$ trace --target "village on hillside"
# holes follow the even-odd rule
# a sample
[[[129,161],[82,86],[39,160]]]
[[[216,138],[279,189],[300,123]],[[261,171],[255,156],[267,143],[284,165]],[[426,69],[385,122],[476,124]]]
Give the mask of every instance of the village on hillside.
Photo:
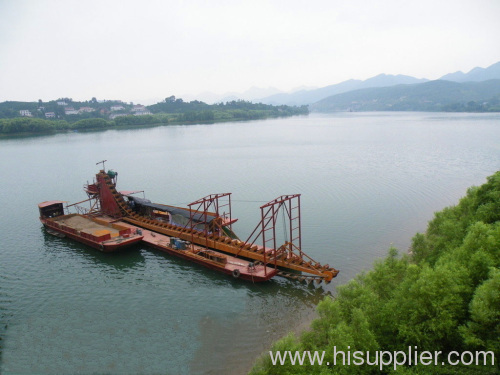
[[[135,105],[131,103],[127,104],[119,100],[107,101],[93,101],[100,104],[97,108],[89,106],[79,106],[78,108],[69,100],[58,100],[56,103],[63,111],[51,110],[46,110],[46,106],[42,105],[45,103],[40,102],[37,111],[38,117],[42,117],[42,115],[47,119],[61,118],[63,113],[65,116],[80,115],[88,113],[99,113],[101,117],[109,117],[109,119],[114,119],[121,116],[136,115],[134,116],[149,115],[153,114],[143,105],[139,104]],[[33,111],[29,109],[20,109],[18,114],[22,117],[35,117]],[[104,103],[109,103],[109,106],[108,106]]]

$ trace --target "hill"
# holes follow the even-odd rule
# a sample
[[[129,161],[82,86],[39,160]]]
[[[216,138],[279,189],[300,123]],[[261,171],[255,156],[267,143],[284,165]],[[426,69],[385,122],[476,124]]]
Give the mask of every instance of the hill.
[[[351,79],[340,83],[312,90],[302,90],[292,93],[282,93],[266,97],[258,100],[263,103],[277,105],[281,104],[290,105],[302,105],[314,103],[327,97],[338,94],[355,90],[367,88],[392,86],[400,84],[409,84],[426,82],[426,79],[418,79],[413,77],[402,75],[391,75],[381,74],[363,81]]]
[[[404,84],[414,84],[427,82],[430,80],[424,79],[418,79],[410,76],[400,75],[391,75],[381,74],[363,81],[352,79],[336,84],[310,90],[302,90],[291,93],[280,93],[259,99],[260,102],[270,104],[302,105],[315,103],[331,96],[347,92],[352,91],[370,88],[394,86]],[[451,73],[443,76],[438,80],[443,80],[457,82],[477,82],[495,79],[500,79],[500,61],[486,68],[476,67],[467,73],[459,72]]]
[[[500,111],[500,79],[481,82],[467,82],[461,83],[441,80],[409,85],[399,85],[391,87],[358,90],[331,96],[309,106],[311,110],[320,112],[341,111],[454,111]]]
[[[445,80],[457,82],[463,82],[474,81],[476,82],[489,80],[494,79],[500,79],[500,62],[498,62],[486,68],[477,67],[473,69],[468,73],[458,72],[448,74],[440,78],[440,80]]]
[[[500,171],[488,178],[483,186],[470,188],[458,204],[436,213],[434,219],[429,222],[426,233],[414,235],[410,253],[400,257],[393,247],[386,258],[375,263],[373,270],[358,276],[347,284],[337,288],[337,298],[326,297],[317,307],[319,318],[312,322],[310,330],[297,337],[291,334],[274,345],[271,351],[262,357],[252,371],[253,375],[274,374],[393,374],[497,374],[500,369],[500,243]],[[432,361],[421,359],[424,352],[435,354]],[[306,358],[302,365],[291,363],[298,358]],[[310,359],[316,350],[318,354],[314,366]],[[323,365],[317,365],[324,352]],[[408,354],[409,348],[413,349],[415,357]],[[278,351],[284,355],[276,362]]]

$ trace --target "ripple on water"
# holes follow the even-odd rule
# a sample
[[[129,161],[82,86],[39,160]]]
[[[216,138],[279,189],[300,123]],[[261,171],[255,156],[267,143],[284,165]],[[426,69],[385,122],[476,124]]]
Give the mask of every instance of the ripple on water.
[[[405,252],[415,231],[423,230],[435,211],[456,203],[470,185],[479,185],[500,166],[498,116],[478,116],[366,113],[325,115],[221,125],[167,127],[52,136],[35,139],[0,140],[0,159],[10,161],[0,165],[3,187],[0,191],[0,203],[4,214],[0,219],[2,241],[0,252],[0,334],[3,339],[1,372],[48,373],[165,373],[180,374],[213,373],[245,373],[255,359],[273,341],[312,317],[315,303],[363,270],[370,268],[374,259],[383,257],[392,243]],[[122,254],[104,254],[71,241],[48,236],[37,219],[36,203],[50,199],[83,200],[81,185],[95,174],[95,156],[106,150],[107,166],[120,172],[119,189],[146,190],[146,197],[161,203],[188,203],[210,193],[233,192],[233,215],[239,218],[234,228],[244,241],[260,221],[260,206],[280,195],[301,193],[303,249],[316,260],[340,269],[340,274],[330,285],[314,289],[282,279],[259,285],[244,283],[140,245]]]

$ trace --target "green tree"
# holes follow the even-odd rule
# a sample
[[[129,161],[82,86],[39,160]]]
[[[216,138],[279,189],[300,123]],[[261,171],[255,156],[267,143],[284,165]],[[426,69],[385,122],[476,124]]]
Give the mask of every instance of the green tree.
[[[500,269],[492,268],[490,272],[490,278],[477,288],[470,304],[470,321],[466,324],[460,327],[460,332],[463,336],[464,342],[474,348],[495,352],[498,364],[500,350]]]

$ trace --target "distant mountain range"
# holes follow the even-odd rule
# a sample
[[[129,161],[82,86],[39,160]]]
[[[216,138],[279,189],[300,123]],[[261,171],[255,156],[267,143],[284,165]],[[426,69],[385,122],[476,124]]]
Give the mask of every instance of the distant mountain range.
[[[340,83],[312,90],[304,90],[288,94],[281,93],[260,99],[261,102],[267,104],[279,105],[283,104],[290,105],[298,105],[311,104],[330,96],[364,88],[381,87],[392,86],[400,84],[405,84],[420,83],[428,81],[427,79],[418,79],[413,77],[402,75],[391,75],[381,74],[364,81],[351,79]]]
[[[310,110],[319,112],[342,111],[448,111],[457,112],[464,111],[469,112],[500,111],[500,78],[481,82],[456,82],[441,80],[436,80],[418,84],[402,85],[364,89],[352,91],[328,97],[309,106]]]
[[[382,102],[377,94],[387,99],[391,92],[395,99],[398,94],[409,98],[420,93],[420,102],[432,101],[436,108],[445,105],[451,105],[455,103],[465,103],[464,100],[471,101],[486,101],[492,98],[491,94],[495,92],[494,87],[490,90],[490,85],[483,85],[487,91],[482,94],[478,92],[483,86],[466,85],[463,90],[468,93],[459,97],[453,93],[453,90],[460,90],[459,86],[443,84],[431,84],[428,79],[418,79],[414,77],[403,75],[393,75],[381,74],[363,81],[352,79],[340,83],[318,88],[309,88],[297,89],[290,93],[280,92],[275,88],[262,89],[254,87],[242,93],[229,93],[222,95],[218,95],[211,93],[204,93],[192,98],[208,102],[222,102],[241,99],[250,101],[276,105],[310,105],[310,109],[315,111],[334,110],[367,110],[361,108],[379,108],[379,105],[368,105],[364,99],[371,96],[371,100]],[[476,67],[467,73],[457,72],[444,75],[437,81],[450,81],[456,83],[477,82],[500,79],[500,62],[485,68]],[[384,109],[393,108],[400,108],[403,104],[394,99],[386,102]],[[437,97],[438,92],[434,93],[431,99],[422,96],[430,89],[436,89],[443,95],[449,96],[441,98]],[[401,85],[425,85],[419,88],[399,87]],[[364,106],[346,102],[348,97],[353,102],[364,102]],[[420,103],[414,110],[424,107],[426,106]],[[375,90],[378,88],[385,88],[385,90]],[[451,98],[456,101],[450,102]],[[356,95],[361,95],[360,99]]]
[[[458,82],[477,82],[489,80],[494,79],[500,79],[500,62],[492,65],[487,68],[483,68],[477,67],[466,73],[460,71],[453,73],[448,74],[440,78],[440,80],[444,80]]]
[[[336,84],[313,90],[304,90],[289,94],[277,94],[261,99],[260,101],[267,104],[278,104],[297,105],[310,104],[318,102],[332,96],[363,89],[390,87],[400,85],[422,84],[430,81],[426,79],[418,79],[414,77],[402,75],[391,75],[381,74],[364,81],[356,80],[349,80]],[[458,82],[475,82],[496,79],[500,79],[500,61],[487,68],[475,68],[467,73],[459,72],[448,74],[439,79],[444,80]],[[311,106],[311,109],[318,109],[322,106]]]

